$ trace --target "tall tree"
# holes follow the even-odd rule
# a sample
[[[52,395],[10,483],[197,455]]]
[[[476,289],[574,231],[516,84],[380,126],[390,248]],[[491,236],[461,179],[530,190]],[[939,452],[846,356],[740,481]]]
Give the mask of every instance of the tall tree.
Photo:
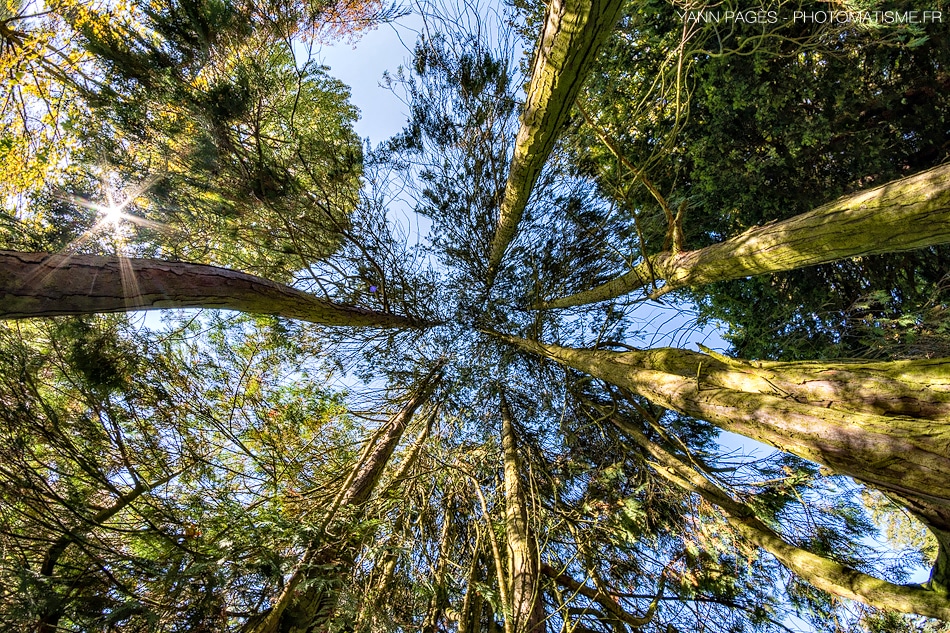
[[[144,628],[157,621],[172,629],[219,630],[232,618],[227,612],[254,611],[277,578],[283,551],[291,547],[302,526],[296,509],[323,503],[287,491],[321,489],[333,481],[324,470],[346,462],[352,431],[337,400],[313,385],[287,387],[288,374],[307,368],[285,342],[277,342],[261,320],[259,332],[240,332],[250,323],[191,325],[156,342],[110,318],[88,321],[65,320],[7,326],[3,330],[4,367],[0,389],[5,404],[1,427],[4,439],[2,594],[0,614],[5,627],[22,630]],[[205,327],[214,330],[217,340],[195,345]]]
[[[671,3],[553,3],[538,25],[542,44],[520,76],[507,12],[489,29],[475,6],[454,17],[428,15],[411,64],[390,76],[390,87],[403,88],[412,118],[403,134],[377,149],[359,147],[345,88],[303,57],[302,27],[323,6],[178,0],[82,9],[60,19],[86,53],[67,67],[83,100],[69,173],[3,219],[0,275],[7,298],[0,362],[0,430],[5,437],[0,475],[0,616],[10,628],[278,631],[356,630],[563,631],[780,630],[792,614],[865,632],[922,623],[890,609],[947,617],[946,361],[776,363],[670,349],[608,353],[648,333],[634,304],[619,301],[571,312],[523,310],[524,301],[569,295],[688,245],[733,273],[734,256],[716,257],[714,249],[777,238],[775,228],[822,218],[819,205],[840,194],[845,202],[938,164],[946,137],[940,92],[944,43],[919,40],[917,26],[872,32],[858,27],[744,24],[728,32],[681,16]],[[933,247],[907,252],[908,278],[892,284],[898,259],[850,261],[740,283],[742,299],[757,288],[801,317],[830,297],[843,306],[876,289],[894,309],[869,315],[913,320],[944,264]],[[879,487],[933,530],[936,562],[925,586],[899,586],[919,554],[888,560],[866,538],[875,534],[859,485],[788,453],[745,462],[723,455],[711,423],[751,435]],[[78,320],[55,315],[128,310],[147,307],[227,307],[256,316],[203,313],[129,322],[116,316]],[[397,196],[433,223],[431,240],[414,249],[386,208]],[[897,224],[890,250],[942,238],[944,227]],[[795,235],[811,252],[786,254],[796,266],[814,263],[828,242],[810,225]],[[853,339],[853,331],[818,315],[829,341]],[[516,88],[527,83],[530,94],[518,136]],[[803,349],[775,336],[776,355],[807,356]],[[413,418],[425,427],[405,451],[398,447]],[[945,327],[945,300],[930,301],[932,322]],[[487,330],[562,342],[560,347],[491,334]],[[758,91],[770,68],[788,80]],[[541,355],[575,367],[565,375]],[[708,296],[726,302],[716,283]]]
[[[522,476],[521,461],[518,454],[518,444],[511,410],[503,393],[499,396],[502,421],[502,446],[504,465],[505,503],[505,522],[507,541],[508,575],[505,581],[510,584],[510,610],[511,628],[514,633],[543,633],[545,629],[545,613],[540,584],[540,565],[534,536],[529,528],[528,500],[521,481]]]
[[[752,228],[729,240],[693,251],[660,253],[648,256],[631,271],[602,285],[565,297],[543,302],[540,308],[563,308],[612,299],[643,288],[652,297],[687,286],[696,286],[750,276],[771,274],[852,257],[911,250],[943,244],[950,240],[950,234],[938,229],[949,224],[945,215],[950,212],[950,167],[941,166],[919,174],[852,195],[789,219]]]
[[[487,278],[490,286],[515,235],[532,191],[577,95],[601,45],[605,41],[618,17],[623,3],[617,0],[592,1],[582,0],[548,3],[541,36],[535,49],[531,78],[511,161],[504,195],[499,206],[497,227],[488,259]]]
[[[292,633],[309,633],[325,627],[333,618],[343,577],[352,570],[358,543],[345,529],[341,537],[337,532],[341,518],[344,522],[360,512],[373,493],[404,432],[418,408],[424,404],[438,385],[441,368],[440,362],[413,389],[407,402],[365,446],[358,462],[353,468],[335,497],[322,522],[322,530],[311,540],[270,609],[259,618],[250,620],[244,630],[252,633],[270,633],[278,631]]]
[[[619,426],[656,459],[655,470],[675,484],[722,508],[738,532],[773,555],[790,569],[818,587],[839,596],[868,603],[874,606],[924,614],[943,619],[948,617],[945,590],[935,590],[931,587],[899,585],[885,581],[849,568],[834,561],[789,543],[756,516],[752,508],[737,501],[712,483],[690,464],[664,450],[641,433],[620,421]]]
[[[950,519],[944,485],[948,462],[946,424],[950,399],[947,392],[947,360],[930,360],[883,363],[803,363],[751,362],[674,349],[622,352],[571,349],[500,335],[505,341],[628,389],[659,405],[711,423],[822,464],[894,495],[933,532],[941,546],[927,589],[943,601],[948,589],[948,553],[950,549]],[[921,604],[912,607],[912,601],[902,607],[944,617]]]
[[[774,22],[734,22],[730,30],[659,2],[618,23],[618,32],[587,82],[569,148],[580,170],[597,178],[601,193],[614,203],[615,212],[637,219],[637,239],[633,249],[609,238],[603,242],[602,271],[595,277],[567,278],[558,291],[538,299],[575,294],[622,275],[657,254],[662,261],[674,244],[687,251],[718,243],[774,221],[792,218],[829,201],[945,162],[947,41],[944,24],[871,30],[859,22],[817,24],[787,19],[782,9]],[[727,322],[739,356],[779,358],[845,357],[868,352],[868,329],[860,324],[865,317],[891,322],[926,305],[946,272],[944,250],[928,249],[917,253],[872,257],[747,281],[737,280],[686,293],[707,317]],[[807,14],[815,5],[804,1],[797,6]],[[841,85],[854,86],[845,96]]]
[[[410,319],[375,312],[354,306],[341,305],[266,279],[213,266],[145,259],[0,251],[0,285],[4,290],[4,305],[0,312],[1,318],[11,318],[120,312],[139,310],[177,308],[203,308],[228,309],[260,314],[269,314],[329,325],[404,327],[413,325]]]

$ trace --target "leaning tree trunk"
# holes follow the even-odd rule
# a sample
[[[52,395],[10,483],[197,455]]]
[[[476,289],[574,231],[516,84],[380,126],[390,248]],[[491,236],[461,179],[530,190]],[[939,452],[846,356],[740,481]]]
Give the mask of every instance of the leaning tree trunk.
[[[898,498],[936,534],[941,550],[933,581],[950,589],[947,560],[950,549],[950,392],[950,359],[936,359],[869,363],[857,362],[753,362],[671,348],[620,353],[600,350],[569,349],[498,334],[508,342],[636,393],[652,402],[797,455],[881,489]]]
[[[403,317],[335,303],[263,278],[215,266],[134,258],[0,251],[0,318],[8,319],[123,312],[172,308],[196,308],[225,309],[258,314],[270,314],[333,326],[417,327],[424,325]]]
[[[736,500],[685,461],[652,442],[636,428],[622,420],[612,416],[612,421],[628,436],[649,453],[656,460],[650,464],[654,471],[678,487],[696,494],[723,510],[733,528],[745,538],[770,553],[790,570],[816,587],[829,593],[880,608],[950,620],[950,596],[945,585],[941,586],[932,582],[925,585],[900,585],[876,578],[791,544],[759,518],[749,506]]]
[[[389,594],[399,560],[399,540],[406,537],[410,512],[410,508],[403,508],[395,520],[393,529],[384,546],[385,554],[376,564],[371,577],[371,582],[364,595],[363,601],[359,608],[356,627],[357,631],[377,630],[376,621],[380,613],[378,603]],[[428,437],[438,410],[433,408],[428,414],[423,428],[407,451],[403,461],[393,474],[387,486],[380,491],[380,495],[388,495],[403,482],[414,466]],[[373,535],[368,535],[366,539],[372,539]]]
[[[359,462],[346,481],[330,510],[331,516],[325,525],[324,533],[311,543],[289,578],[271,610],[261,619],[249,623],[244,629],[249,633],[314,633],[326,627],[333,617],[341,589],[347,575],[351,573],[360,544],[359,540],[347,534],[335,542],[327,542],[333,517],[343,512],[357,510],[370,499],[401,437],[416,411],[430,397],[438,382],[443,363],[441,361],[416,388],[410,399],[396,415],[391,418],[381,433],[368,443]]]
[[[950,243],[950,164],[933,169],[846,197],[790,219],[755,227],[734,238],[698,250],[675,253],[666,252],[650,256],[629,272],[592,289],[538,304],[535,308],[566,308],[612,299],[660,282],[664,284],[653,296],[680,288],[758,275],[782,272],[852,257],[917,249]]]
[[[507,249],[514,238],[532,190],[553,147],[559,130],[566,120],[576,97],[599,49],[616,23],[623,4],[622,0],[549,0],[541,37],[536,47],[532,73],[505,190],[488,264],[488,279],[491,284]]]
[[[539,560],[536,545],[528,523],[527,500],[521,480],[521,465],[511,412],[503,393],[501,397],[502,433],[502,444],[504,468],[504,481],[508,564],[511,628],[515,633],[545,633],[545,612],[540,592]]]

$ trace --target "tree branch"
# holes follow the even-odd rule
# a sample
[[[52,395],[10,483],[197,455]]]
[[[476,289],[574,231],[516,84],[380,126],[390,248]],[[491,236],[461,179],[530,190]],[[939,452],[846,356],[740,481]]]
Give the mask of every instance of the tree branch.
[[[0,251],[0,318],[11,319],[176,308],[227,309],[250,313],[269,314],[332,326],[421,327],[428,325],[405,317],[375,312],[355,306],[338,304],[263,278],[215,266],[148,259]]]
[[[789,219],[751,228],[739,236],[698,250],[679,253],[665,252],[645,257],[632,270],[594,288],[534,305],[534,309],[567,308],[612,299],[646,287],[655,278],[667,284],[650,295],[653,299],[675,289],[752,276],[782,272],[853,257],[918,249],[950,242],[950,163],[868,190],[851,195]]]
[[[659,601],[663,593],[663,575],[661,578],[657,593],[644,615],[640,617],[631,615],[620,606],[613,596],[578,582],[565,573],[561,573],[549,564],[542,563],[540,571],[559,584],[600,604],[606,612],[615,618],[633,627],[642,627],[648,624],[655,615]]]

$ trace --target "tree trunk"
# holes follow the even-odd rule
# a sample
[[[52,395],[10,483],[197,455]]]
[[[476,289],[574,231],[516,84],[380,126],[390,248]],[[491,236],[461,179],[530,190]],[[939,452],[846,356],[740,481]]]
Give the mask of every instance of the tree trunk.
[[[479,596],[475,585],[479,579],[481,535],[476,538],[475,548],[467,579],[466,590],[459,613],[457,633],[478,633],[477,618],[472,614],[480,611]]]
[[[510,614],[513,633],[543,633],[545,629],[545,613],[540,592],[539,560],[533,535],[528,524],[527,501],[521,481],[521,466],[511,412],[503,393],[501,399],[502,429],[502,444],[504,468],[504,484],[506,508],[506,531],[508,551],[508,580],[510,588]]]
[[[755,227],[734,238],[699,250],[676,253],[666,252],[651,256],[627,273],[592,289],[538,304],[535,308],[564,308],[608,300],[652,285],[654,281],[666,283],[654,296],[676,289],[746,277],[787,271],[852,257],[917,249],[950,242],[950,165],[943,165],[933,169],[846,197],[790,219]]]
[[[623,3],[619,0],[549,0],[542,33],[536,48],[532,72],[515,146],[488,265],[488,281],[492,283],[505,253],[514,238],[529,197],[544,164],[554,145],[557,133],[567,117],[592,63],[618,18]]]
[[[226,309],[259,314],[270,314],[316,323],[335,326],[414,327],[425,325],[403,317],[335,303],[275,282],[243,273],[214,266],[148,259],[0,251],[0,318],[11,319],[176,308]]]
[[[909,509],[933,530],[938,539],[950,532],[950,378],[950,359],[871,363],[791,362],[751,362],[669,348],[621,353],[608,351],[571,349],[500,335],[506,341],[639,394],[654,403],[824,465],[906,500]]]
[[[346,577],[352,570],[360,542],[346,534],[340,542],[326,543],[326,534],[310,545],[268,614],[259,621],[251,623],[246,629],[248,633],[313,633],[326,626],[333,616],[342,586]],[[397,414],[391,418],[383,431],[365,448],[361,459],[350,475],[330,510],[333,515],[341,509],[356,508],[366,504],[377,485],[386,466],[416,410],[428,399],[438,383],[443,363],[441,361],[417,387],[409,400]],[[307,586],[303,589],[297,589],[302,584]]]
[[[452,562],[450,558],[451,544],[450,536],[453,526],[453,507],[448,492],[444,498],[443,508],[445,513],[439,539],[438,554],[432,586],[433,592],[430,598],[425,619],[420,629],[420,633],[435,633],[441,630],[445,617],[445,612],[448,605],[448,593],[446,579],[447,566]]]
[[[897,585],[844,566],[832,560],[812,553],[789,543],[757,517],[749,507],[737,501],[684,461],[658,446],[631,425],[614,417],[613,421],[622,431],[651,454],[657,461],[650,465],[658,474],[679,487],[699,495],[725,512],[731,525],[744,537],[770,553],[789,569],[818,588],[838,596],[862,602],[880,608],[950,620],[950,597],[945,586]]]
[[[409,510],[405,508],[396,518],[393,529],[386,542],[386,552],[376,565],[372,577],[373,581],[368,588],[359,609],[356,630],[361,631],[377,630],[379,627],[375,625],[379,612],[378,603],[389,594],[399,559],[399,543],[401,538],[405,538]],[[387,495],[392,492],[409,473],[421,451],[432,427],[437,412],[434,408],[426,417],[425,425],[406,453],[403,461],[380,494]]]

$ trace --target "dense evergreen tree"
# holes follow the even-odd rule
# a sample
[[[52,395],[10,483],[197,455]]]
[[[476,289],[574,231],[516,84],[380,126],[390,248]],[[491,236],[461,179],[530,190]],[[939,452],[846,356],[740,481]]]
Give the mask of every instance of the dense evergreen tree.
[[[411,64],[388,77],[411,111],[405,131],[376,148],[359,146],[345,87],[299,54],[339,16],[386,14],[376,2],[325,5],[178,0],[94,6],[75,2],[53,7],[46,23],[16,7],[2,21],[0,56],[15,85],[4,108],[3,164],[15,168],[0,236],[0,482],[0,623],[13,630],[318,632],[323,631],[593,632],[714,630],[782,631],[796,615],[820,631],[945,630],[950,616],[947,361],[933,353],[945,338],[946,142],[946,25],[871,28],[857,24],[703,22],[667,3],[523,3],[490,19],[473,7],[442,16],[430,6]],[[691,301],[729,327],[737,358],[710,350],[638,349],[637,312],[648,302],[595,288],[624,273],[652,295]],[[429,241],[413,248],[386,214],[394,192],[433,224]],[[758,460],[733,457],[718,442],[720,429],[743,433],[778,449]],[[895,556],[872,544],[874,518],[913,547]],[[162,321],[115,314],[143,309],[222,308],[246,314],[171,311]],[[519,37],[530,33],[533,61],[519,60]],[[932,569],[928,582],[907,583],[915,566]],[[905,344],[925,330],[931,347]],[[858,353],[881,359],[841,361]]]
[[[777,22],[682,23],[679,9],[664,3],[648,3],[624,19],[586,86],[581,102],[587,117],[577,115],[578,133],[572,152],[585,173],[596,175],[602,192],[638,219],[640,244],[613,257],[615,271],[626,273],[647,256],[708,246],[770,222],[792,218],[846,195],[940,164],[947,159],[947,65],[950,60],[946,22],[883,29],[852,22],[816,24],[786,19],[792,10],[820,11],[821,5],[803,2],[780,8]],[[945,250],[925,249],[913,253],[855,259],[743,281],[730,281],[689,294],[707,317],[729,322],[734,349],[743,357],[801,359],[878,353],[861,321],[892,323],[895,318],[928,309],[933,290],[947,274]],[[594,287],[588,278],[554,295],[538,298],[545,300]],[[877,237],[870,246],[878,247],[887,237]]]

